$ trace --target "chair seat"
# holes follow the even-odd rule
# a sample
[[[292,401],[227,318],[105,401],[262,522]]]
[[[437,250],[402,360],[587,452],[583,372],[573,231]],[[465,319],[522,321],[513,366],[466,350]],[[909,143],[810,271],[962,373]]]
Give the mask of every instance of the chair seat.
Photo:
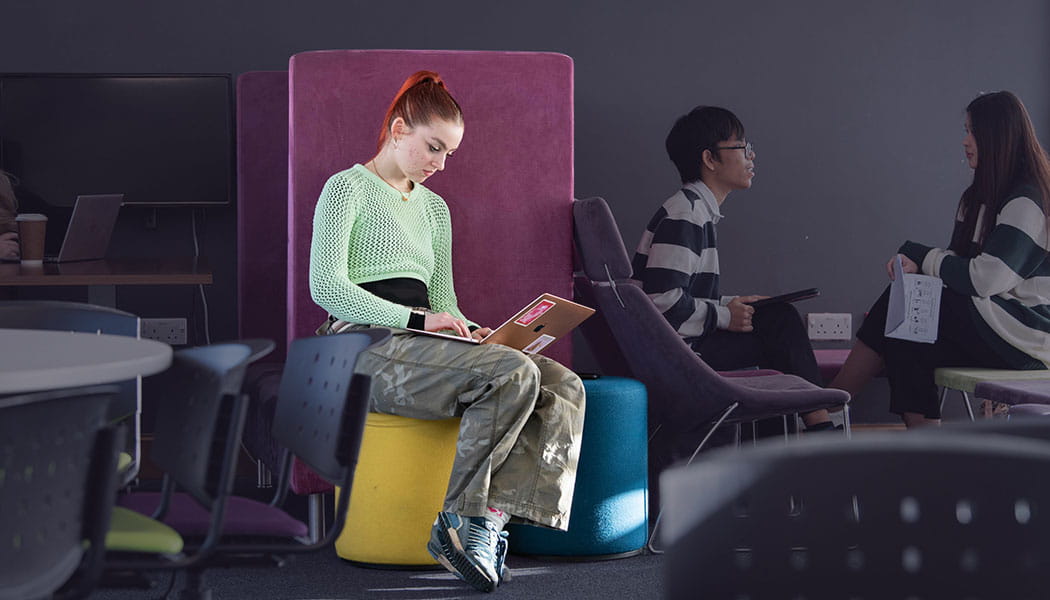
[[[1050,380],[1039,379],[1029,380],[985,381],[978,382],[974,388],[974,395],[979,398],[1010,405],[1033,404],[1050,405]]]
[[[733,378],[733,384],[755,393],[738,395],[740,406],[730,417],[729,421],[744,421],[796,412],[805,412],[821,408],[840,407],[848,401],[849,397],[848,393],[841,390],[823,389],[795,375],[778,374],[772,375]]]
[[[255,500],[239,497],[230,497],[227,502],[222,531],[223,536],[304,537],[309,534],[307,525],[279,509]],[[177,493],[172,496],[171,505],[163,522],[184,536],[203,536],[208,532],[209,513],[188,494]],[[143,492],[125,495],[118,499],[119,505],[145,515],[152,514],[160,502],[161,493]]]
[[[121,472],[125,471],[131,465],[133,461],[132,457],[129,453],[125,452],[121,452],[118,457],[118,471]]]
[[[1010,407],[1009,414],[1012,420],[1015,417],[1043,417],[1050,416],[1050,404],[1032,403],[1030,404],[1017,404]]]
[[[110,529],[106,537],[106,550],[111,551],[134,552],[154,554],[179,554],[183,548],[183,539],[173,528],[127,508],[116,506],[113,510]]]
[[[935,370],[935,382],[938,386],[952,389],[968,393],[973,393],[977,384],[981,382],[993,381],[1032,380],[1050,380],[1050,370],[1016,370],[996,369],[956,368],[940,368]]]

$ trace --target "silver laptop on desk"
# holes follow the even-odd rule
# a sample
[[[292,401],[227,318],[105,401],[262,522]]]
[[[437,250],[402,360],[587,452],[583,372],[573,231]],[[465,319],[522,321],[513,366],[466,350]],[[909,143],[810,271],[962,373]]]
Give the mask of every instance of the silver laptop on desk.
[[[57,255],[45,255],[44,263],[62,263],[100,259],[105,257],[118,214],[124,198],[123,194],[105,194],[101,195],[78,195],[61,248]]]

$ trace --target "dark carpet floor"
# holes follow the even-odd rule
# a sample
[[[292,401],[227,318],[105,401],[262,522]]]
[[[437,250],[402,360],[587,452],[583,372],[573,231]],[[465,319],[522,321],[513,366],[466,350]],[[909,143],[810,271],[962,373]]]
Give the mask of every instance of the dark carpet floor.
[[[221,567],[205,572],[204,581],[216,600],[235,599],[327,600],[344,599],[415,600],[490,597],[506,600],[581,599],[633,599],[660,598],[662,594],[662,557],[648,554],[614,560],[579,562],[541,560],[513,555],[507,559],[513,576],[492,595],[479,592],[444,571],[406,571],[363,568],[341,560],[332,550],[298,556],[282,568],[248,567]],[[156,577],[156,585],[151,589],[101,589],[90,595],[90,600],[131,600],[163,598],[169,585],[171,574],[164,573]],[[169,597],[176,599],[184,581],[180,575]]]

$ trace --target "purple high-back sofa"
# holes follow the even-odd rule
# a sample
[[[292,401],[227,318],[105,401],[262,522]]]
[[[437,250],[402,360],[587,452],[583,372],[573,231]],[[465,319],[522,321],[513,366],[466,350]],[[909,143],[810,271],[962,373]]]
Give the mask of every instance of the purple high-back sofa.
[[[284,71],[257,71],[241,74],[237,80],[237,97],[238,289],[239,338],[272,338],[276,343],[276,349],[265,359],[269,362],[283,362],[287,344],[287,240],[288,178],[288,73]]]
[[[243,338],[268,338],[278,342],[266,365],[254,365],[247,384],[254,400],[244,440],[254,454],[273,469],[278,450],[268,436],[281,366],[289,339],[311,335],[326,314],[309,298],[308,263],[314,205],[327,176],[373,156],[379,124],[394,93],[409,74],[421,69],[439,71],[464,110],[465,138],[446,170],[427,183],[448,202],[453,220],[454,274],[460,305],[469,318],[493,327],[542,291],[572,298],[573,64],[568,56],[544,53],[405,51],[328,51],[302,53],[292,58],[289,72],[264,71],[243,73],[237,81],[238,241],[239,336]],[[293,468],[291,488],[297,493],[314,494],[330,487],[304,467]],[[571,341],[568,337],[551,346],[545,353],[571,367]]]
[[[573,99],[573,62],[568,56],[550,53],[514,52],[379,50],[337,50],[299,53],[290,59],[289,187],[287,269],[288,339],[312,335],[327,314],[311,300],[308,279],[313,211],[322,186],[331,174],[369,160],[376,152],[376,139],[391,98],[410,74],[423,69],[438,72],[464,111],[465,133],[461,146],[442,171],[425,184],[443,197],[450,208],[453,230],[454,281],[460,307],[471,320],[494,327],[544,291],[572,299]],[[571,340],[566,337],[544,353],[571,366]]]

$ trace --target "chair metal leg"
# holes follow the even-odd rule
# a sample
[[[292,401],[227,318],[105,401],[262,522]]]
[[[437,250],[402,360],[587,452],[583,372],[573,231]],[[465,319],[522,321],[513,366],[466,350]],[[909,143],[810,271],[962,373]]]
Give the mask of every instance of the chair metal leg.
[[[790,439],[789,438],[789,434],[788,417],[785,413],[782,417],[783,432],[785,444],[789,443]]]
[[[272,488],[272,474],[268,468],[267,468],[262,460],[256,459],[257,473],[257,488]]]
[[[738,403],[734,403],[726,408],[712,427],[711,427],[689,459],[686,464],[690,465],[713,433],[738,406]],[[655,547],[654,543],[658,530],[662,514],[662,507],[654,523],[652,531],[647,542],[646,547],[652,554],[663,554],[664,551]],[[739,430],[740,425],[738,422],[737,427],[737,446],[739,446]]]
[[[851,426],[850,411],[848,403],[843,404],[843,428],[845,435],[846,439],[851,439]]]
[[[966,411],[971,422],[975,422],[975,415],[971,403],[970,398],[968,393],[964,391],[959,391],[962,395],[963,400]]]
[[[316,543],[326,534],[325,517],[323,507],[323,495],[319,493],[309,495],[307,499],[308,505],[308,516],[309,538],[311,544]]]
[[[943,413],[944,404],[947,397],[948,391],[949,393],[949,388],[943,386],[940,393],[940,409]]]

